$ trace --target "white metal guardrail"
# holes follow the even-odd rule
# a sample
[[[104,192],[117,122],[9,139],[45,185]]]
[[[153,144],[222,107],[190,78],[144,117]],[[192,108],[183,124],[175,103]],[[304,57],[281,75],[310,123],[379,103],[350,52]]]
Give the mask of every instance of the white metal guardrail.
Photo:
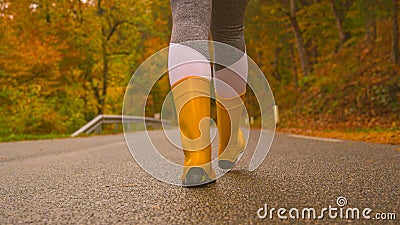
[[[150,117],[130,116],[124,116],[122,121],[122,115],[98,115],[93,119],[85,125],[73,133],[71,136],[74,137],[82,133],[84,133],[88,134],[96,130],[101,132],[101,128],[102,124],[122,124],[123,122],[128,123],[143,123],[143,120],[145,120],[145,123],[150,126],[161,126],[163,122],[165,124],[169,124],[169,122],[167,121],[162,121],[162,120]],[[274,119],[276,124],[279,122],[279,118],[278,107],[277,105],[274,105],[273,111],[274,115]]]
[[[154,126],[161,126],[162,122],[160,119],[156,119],[151,117],[129,116],[123,116],[123,121],[122,119],[122,115],[98,115],[93,119],[85,125],[73,133],[71,136],[74,137],[82,133],[84,133],[88,134],[94,131],[101,131],[101,128],[102,124],[113,124],[132,123],[143,123],[143,119],[147,125]],[[170,123],[167,121],[163,121],[163,123]]]

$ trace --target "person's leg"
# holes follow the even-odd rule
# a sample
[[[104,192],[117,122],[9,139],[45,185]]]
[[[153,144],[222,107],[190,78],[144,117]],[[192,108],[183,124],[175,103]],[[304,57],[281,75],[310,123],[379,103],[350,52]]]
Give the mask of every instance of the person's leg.
[[[245,55],[246,48],[244,36],[244,18],[248,0],[214,0],[212,8],[211,29],[212,39],[215,41],[224,43],[238,50],[233,52],[231,48],[222,47],[224,45],[216,45],[215,50],[215,61],[225,65],[215,65],[215,78],[216,78],[226,83],[235,90],[237,94],[232,93],[222,86],[217,83],[216,90],[219,95],[226,98],[234,97],[244,92],[246,87],[247,73],[248,66],[247,65],[247,55]],[[228,68],[234,69],[237,73],[236,73]]]
[[[172,31],[171,35],[168,61],[169,71],[169,76],[170,84],[172,85],[178,81],[189,76],[196,76],[211,77],[211,70],[209,64],[204,62],[209,60],[209,55],[207,42],[209,34],[212,5],[212,0],[170,0],[170,2],[172,13]],[[194,61],[191,63],[187,62]]]
[[[244,18],[248,0],[217,0],[213,2],[211,29],[213,40],[229,45],[238,50],[232,52],[232,48],[228,48],[220,45],[215,45],[215,61],[223,65],[214,64],[215,73],[214,74],[217,102],[217,120],[219,139],[219,146],[218,150],[219,156],[219,166],[224,169],[231,169],[235,164],[240,153],[243,151],[245,143],[244,137],[239,128],[239,123],[243,106],[243,99],[246,89],[248,70],[248,66],[244,36]]]
[[[172,18],[173,23],[168,62],[169,72],[169,77],[176,108],[181,136],[182,144],[185,157],[184,162],[184,169],[182,177],[182,182],[184,186],[194,186],[208,183],[214,180],[215,175],[211,165],[210,124],[208,119],[210,116],[210,89],[211,69],[208,60],[209,56],[207,43],[211,16],[211,10],[212,4],[211,0],[171,0]]]

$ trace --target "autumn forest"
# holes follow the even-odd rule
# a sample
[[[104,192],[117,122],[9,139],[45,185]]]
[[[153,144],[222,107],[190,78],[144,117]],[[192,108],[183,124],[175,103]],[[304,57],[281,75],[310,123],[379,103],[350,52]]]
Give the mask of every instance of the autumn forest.
[[[147,57],[161,49],[168,46],[171,26],[169,1],[152,0],[0,0],[0,136],[23,135],[70,134],[99,114],[121,114],[124,92],[132,73]],[[359,129],[400,130],[400,70],[398,0],[250,0],[246,14],[245,33],[248,54],[260,67],[269,81],[280,111],[280,128],[327,130],[355,130]],[[160,108],[164,97],[169,91],[168,79],[165,75],[157,84],[149,97],[148,116],[153,116]],[[248,108],[255,107],[249,99],[246,103]]]

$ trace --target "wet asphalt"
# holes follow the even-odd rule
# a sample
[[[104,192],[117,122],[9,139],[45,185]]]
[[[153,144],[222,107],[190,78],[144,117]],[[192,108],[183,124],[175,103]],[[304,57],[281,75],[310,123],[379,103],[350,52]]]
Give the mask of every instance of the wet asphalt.
[[[4,143],[0,143],[0,224],[128,224],[236,224],[297,223],[342,223],[369,224],[373,222],[393,224],[400,224],[400,146],[375,144],[361,142],[320,140],[307,139],[283,133],[277,133],[271,149],[265,160],[257,170],[251,172],[247,170],[246,157],[252,156],[247,154],[234,169],[216,182],[200,188],[185,188],[161,182],[149,175],[136,163],[128,149],[123,134],[75,138]],[[323,219],[280,219],[276,212],[278,208],[289,210],[295,208],[300,210],[312,207],[320,214],[321,209],[330,207],[344,210],[348,208],[371,209],[371,219],[331,218],[325,213]],[[376,220],[376,213],[396,213],[396,220]],[[250,136],[249,147],[256,145],[256,131]],[[347,204],[341,207],[337,203],[338,197],[345,197]],[[275,207],[275,212],[265,214],[266,204],[269,210]]]

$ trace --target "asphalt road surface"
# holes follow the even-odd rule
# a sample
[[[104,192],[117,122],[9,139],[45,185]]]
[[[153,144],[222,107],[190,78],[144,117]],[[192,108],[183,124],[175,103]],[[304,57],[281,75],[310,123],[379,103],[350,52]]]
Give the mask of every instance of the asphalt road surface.
[[[161,182],[149,175],[135,162],[126,145],[123,135],[96,136],[92,137],[7,143],[0,143],[0,224],[32,223],[37,224],[85,224],[89,223],[102,224],[118,223],[123,224],[254,224],[277,223],[359,223],[368,224],[372,222],[400,224],[400,146],[374,144],[360,142],[311,139],[282,133],[278,133],[266,159],[257,170],[250,172],[242,161],[230,172],[211,185],[200,188],[185,188]],[[340,209],[343,213],[348,209],[358,208],[362,219],[346,218],[345,213],[340,217]],[[323,219],[303,219],[301,215],[308,216],[304,208],[314,208],[318,216],[323,215]],[[333,217],[329,217],[328,212],[321,213],[322,209],[330,207],[338,211],[331,211]],[[279,219],[277,212],[278,208],[283,208],[280,215],[289,219]],[[371,219],[363,218],[361,214],[365,208],[371,208],[364,213]],[[248,146],[255,145],[252,135]],[[265,204],[268,212],[274,207],[274,212],[265,214]],[[389,220],[394,214],[397,218]],[[296,218],[296,208],[299,214]],[[383,217],[387,220],[377,220]]]

